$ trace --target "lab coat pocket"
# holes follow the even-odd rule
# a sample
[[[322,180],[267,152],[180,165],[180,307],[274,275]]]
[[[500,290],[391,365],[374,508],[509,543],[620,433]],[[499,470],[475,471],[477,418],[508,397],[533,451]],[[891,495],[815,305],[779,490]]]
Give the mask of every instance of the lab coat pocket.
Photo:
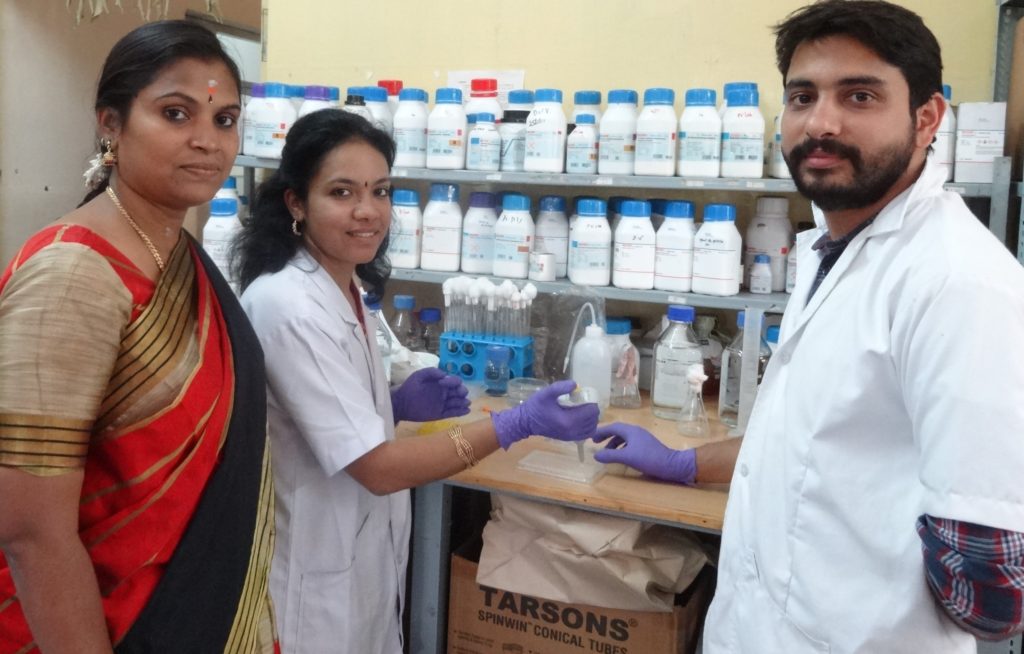
[[[302,574],[300,583],[299,614],[296,652],[304,654],[334,653],[341,644],[352,638],[349,604],[355,599],[351,596],[352,570],[351,565],[347,570],[326,572],[307,572]]]
[[[737,603],[736,622],[739,645],[736,651],[787,654],[810,652],[829,654],[831,649],[828,643],[815,639],[793,623],[764,587],[754,552],[748,549],[743,553],[742,583],[746,588],[740,592],[747,597]]]

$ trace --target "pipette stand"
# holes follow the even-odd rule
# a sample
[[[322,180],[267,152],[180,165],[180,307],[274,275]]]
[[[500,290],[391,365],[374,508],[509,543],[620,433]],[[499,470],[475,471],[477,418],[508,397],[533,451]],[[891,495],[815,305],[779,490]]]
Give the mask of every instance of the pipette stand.
[[[509,363],[510,377],[532,377],[534,356],[533,345],[533,338],[529,336],[489,336],[479,333],[446,331],[440,335],[440,367],[450,374],[458,375],[465,381],[483,381],[486,362],[486,347],[493,345],[499,345],[507,347],[512,351]]]

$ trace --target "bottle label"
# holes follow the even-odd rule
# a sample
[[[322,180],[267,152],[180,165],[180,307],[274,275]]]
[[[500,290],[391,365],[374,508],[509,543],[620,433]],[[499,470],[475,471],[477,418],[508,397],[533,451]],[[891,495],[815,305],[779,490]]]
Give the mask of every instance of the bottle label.
[[[456,156],[460,154],[464,146],[464,137],[463,130],[459,129],[432,129],[428,131],[428,143],[427,141],[428,154],[438,156]]]
[[[402,220],[393,220],[389,238],[388,254],[393,257],[397,255],[416,255],[419,233],[414,224],[404,224]]]
[[[722,137],[722,162],[763,162],[764,150],[763,133],[723,132]]]
[[[525,143],[525,157],[527,160],[548,159],[560,159],[561,155],[560,151],[562,143],[563,135],[562,131],[544,131],[529,129],[526,132]]]
[[[489,233],[478,233],[463,231],[462,252],[462,260],[480,262],[493,260],[494,246],[495,239],[493,232]]]
[[[772,274],[770,268],[765,270],[752,270],[750,280],[750,291],[753,293],[759,293],[766,294],[772,292]]]
[[[657,247],[655,251],[655,271],[657,276],[667,278],[683,280],[688,280],[692,278],[693,248],[679,248]]]
[[[666,133],[650,132],[646,133],[638,132],[636,138],[636,147],[635,156],[637,162],[670,162],[674,160],[676,131]]]
[[[449,254],[458,255],[459,251],[461,231],[459,227],[424,225],[423,231],[422,250],[423,254]]]
[[[655,405],[672,408],[681,408],[691,392],[687,377],[690,366],[694,364],[703,365],[703,359],[699,347],[682,348],[678,349],[662,346],[655,346],[654,376],[652,394],[652,401]]]
[[[571,137],[567,145],[566,164],[566,168],[568,173],[592,174],[597,172],[598,149],[596,143],[584,140],[573,140]]]
[[[694,248],[693,277],[697,278],[727,281],[738,281],[740,272],[740,254],[738,250],[699,246]]]
[[[495,263],[519,263],[528,265],[531,242],[531,236],[515,235],[500,235],[496,234],[494,238],[494,243],[493,250]]]
[[[534,251],[540,253],[549,253],[554,255],[557,263],[563,264],[566,262],[568,246],[568,237],[535,235]]]
[[[689,162],[704,162],[719,161],[721,154],[721,134],[716,132],[681,131],[678,133],[679,139],[679,160]]]
[[[501,171],[521,171],[524,169],[525,153],[525,132],[521,131],[510,138],[502,141],[500,164]]]
[[[624,242],[616,241],[614,248],[614,268],[615,272],[653,274],[655,263],[655,243]]]
[[[396,127],[394,129],[394,138],[396,145],[396,154],[425,154],[427,145],[427,132],[426,128],[416,127]]]
[[[287,133],[287,126],[285,123],[273,122],[262,122],[252,121],[253,133],[253,140],[256,147],[261,148],[267,148],[282,147]]]
[[[467,169],[484,170],[498,170],[500,164],[501,148],[501,139],[496,133],[492,135],[471,135],[467,150]]]
[[[595,271],[605,271],[609,269],[611,258],[611,245],[605,241],[601,243],[572,240],[570,250],[570,266],[576,269]]]
[[[933,148],[935,152],[936,160],[940,163],[948,165],[952,165],[954,161],[954,143],[955,145],[954,133],[940,131],[935,134],[935,140],[933,144]]]
[[[636,145],[636,137],[635,133],[629,134],[601,133],[599,140],[600,144],[598,150],[600,161],[615,162],[633,162],[634,160]]]

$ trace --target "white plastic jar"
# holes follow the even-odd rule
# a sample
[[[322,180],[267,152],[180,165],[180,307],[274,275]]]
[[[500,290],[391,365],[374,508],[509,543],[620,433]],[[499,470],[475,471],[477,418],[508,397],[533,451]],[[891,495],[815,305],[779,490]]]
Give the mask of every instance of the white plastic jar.
[[[255,87],[253,99],[249,104],[254,106],[246,114],[252,136],[251,143],[251,151],[244,152],[252,156],[280,159],[286,136],[297,117],[294,107],[287,97],[287,88],[284,84],[269,82],[263,85],[264,98],[257,97]]]
[[[574,174],[597,174],[598,140],[595,115],[585,113],[577,116],[575,129],[568,135],[566,146],[566,172]]]
[[[769,148],[768,162],[769,174],[772,178],[785,179],[791,178],[791,175],[783,155],[781,132],[781,124],[784,111],[784,106],[780,110],[779,114],[775,116],[773,134]]]
[[[785,286],[787,258],[793,243],[793,228],[788,216],[788,199],[781,197],[764,196],[757,199],[755,215],[748,225],[744,243],[744,283],[752,289],[751,276],[755,257],[761,254],[768,255],[772,278],[772,291],[785,291]]]
[[[632,175],[634,169],[637,114],[637,91],[624,89],[610,91],[608,95],[608,106],[600,121],[599,132],[599,153],[598,172],[603,175]]]
[[[679,121],[677,175],[685,177],[719,177],[721,160],[722,124],[721,119],[715,108],[715,93],[714,89],[694,88],[687,91],[685,97],[686,105]]]
[[[391,110],[388,104],[388,97],[386,89],[376,86],[359,87],[362,92],[366,106],[372,116],[372,123],[379,129],[390,135],[393,133],[393,118]]]
[[[577,204],[577,217],[571,226],[570,249],[568,265],[568,277],[574,284],[597,286],[607,286],[611,280],[612,235],[606,216],[606,204],[604,200],[593,198],[582,198]]]
[[[655,273],[654,288],[667,291],[688,292],[692,291],[692,278],[695,232],[694,221],[694,204],[688,201],[670,201],[665,203],[664,212],[665,219],[656,234]]]
[[[311,113],[324,109],[333,108],[330,100],[329,89],[325,86],[309,85],[304,87],[304,100],[296,116],[300,118]]]
[[[526,124],[529,115],[528,111],[510,109],[505,111],[503,121],[498,127],[499,133],[502,141],[500,163],[500,170],[510,172],[520,172],[524,170],[525,158],[525,146]]]
[[[760,294],[767,294],[772,292],[773,282],[773,278],[772,269],[769,256],[765,254],[757,254],[754,258],[753,262],[750,266],[749,285],[749,289],[751,293]]]
[[[500,166],[501,149],[502,143],[500,134],[494,123],[494,115],[485,112],[475,114],[476,121],[469,133],[469,142],[467,148],[467,170],[488,171],[498,171]]]
[[[409,189],[395,189],[392,198],[392,221],[389,236],[388,257],[392,266],[399,268],[414,269],[420,267],[421,245],[421,237],[423,226],[423,217],[419,204],[419,192]]]
[[[730,204],[709,204],[704,207],[703,222],[695,237],[692,288],[692,292],[721,296],[737,295],[740,287],[741,251],[742,246],[740,234],[735,225],[736,214],[735,207]]]
[[[246,102],[242,114],[242,143],[240,149],[241,153],[245,155],[254,156],[255,140],[255,133],[253,123],[253,116],[259,104],[265,101],[265,83],[253,83],[250,90],[249,98]]]
[[[428,270],[454,272],[459,270],[462,228],[462,213],[458,203],[459,197],[459,186],[454,184],[435,184],[430,185],[430,199],[423,211],[423,231],[421,253],[421,269]]]
[[[496,124],[502,121],[504,110],[498,100],[498,93],[497,80],[493,78],[478,78],[470,80],[470,97],[464,108],[467,115],[473,114],[488,113],[492,115]]]
[[[435,96],[435,105],[428,117],[427,130],[428,141],[426,163],[427,168],[436,169],[463,169],[465,164],[467,120],[462,105],[462,94],[459,88],[446,87],[437,89]]]
[[[592,90],[581,90],[574,93],[574,107],[571,116],[571,123],[579,124],[578,119],[580,115],[587,114],[593,115],[595,119],[594,124],[599,126],[602,115],[600,106],[602,99],[600,91]]]
[[[399,167],[426,167],[426,159],[428,108],[426,91],[416,88],[405,88],[400,91],[398,107],[393,119],[396,153],[394,166]]]
[[[539,253],[548,253],[554,256],[556,277],[565,277],[567,273],[569,234],[569,222],[565,210],[565,197],[554,195],[541,197],[535,227],[535,236],[533,251]]]
[[[535,227],[530,211],[530,199],[526,196],[515,193],[509,193],[502,199],[502,211],[495,226],[494,239],[494,255],[493,274],[496,276],[525,279],[529,273],[529,258],[535,233]]]
[[[731,90],[728,105],[723,117],[721,177],[726,178],[759,178],[763,176],[764,164],[764,151],[765,121],[758,107],[758,92],[753,90]]]
[[[655,265],[656,234],[650,219],[650,203],[642,200],[625,200],[621,207],[622,217],[614,233],[614,243],[612,284],[617,287],[642,290],[652,289],[654,284]],[[673,116],[673,130],[676,121]]]
[[[634,175],[672,176],[675,172],[677,118],[673,107],[675,99],[674,90],[667,88],[651,88],[644,91],[644,106],[637,119]]]
[[[463,220],[461,267],[462,272],[477,274],[491,274],[493,270],[493,258],[495,227],[498,217],[496,210],[496,195],[488,192],[472,192],[470,196],[468,209]]]
[[[525,153],[524,170],[528,172],[542,172],[561,173],[564,169],[567,122],[562,106],[562,91],[557,89],[538,89],[535,93],[534,109],[530,113],[527,123],[525,137]]]

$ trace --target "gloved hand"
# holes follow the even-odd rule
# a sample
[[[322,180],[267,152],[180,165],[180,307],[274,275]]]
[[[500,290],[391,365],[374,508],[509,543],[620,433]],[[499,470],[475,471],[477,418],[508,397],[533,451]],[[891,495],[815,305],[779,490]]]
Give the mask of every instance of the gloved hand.
[[[391,396],[394,419],[396,423],[401,420],[421,422],[466,415],[469,411],[470,402],[467,397],[468,391],[459,377],[449,375],[439,368],[420,369],[411,374],[402,385],[391,389]]]
[[[562,407],[557,403],[558,396],[570,393],[577,387],[573,380],[564,380],[552,384],[534,394],[521,405],[498,413],[491,413],[492,420],[500,446],[506,450],[514,443],[531,435],[541,435],[565,441],[583,440],[594,436],[600,411],[597,403],[589,403],[571,407]]]
[[[689,485],[695,483],[697,471],[695,449],[675,450],[664,445],[648,431],[639,426],[620,423],[613,423],[597,429],[593,440],[599,443],[611,437],[610,443],[603,449],[595,453],[594,459],[602,463],[622,463],[638,470],[649,476],[667,481],[681,483]]]

